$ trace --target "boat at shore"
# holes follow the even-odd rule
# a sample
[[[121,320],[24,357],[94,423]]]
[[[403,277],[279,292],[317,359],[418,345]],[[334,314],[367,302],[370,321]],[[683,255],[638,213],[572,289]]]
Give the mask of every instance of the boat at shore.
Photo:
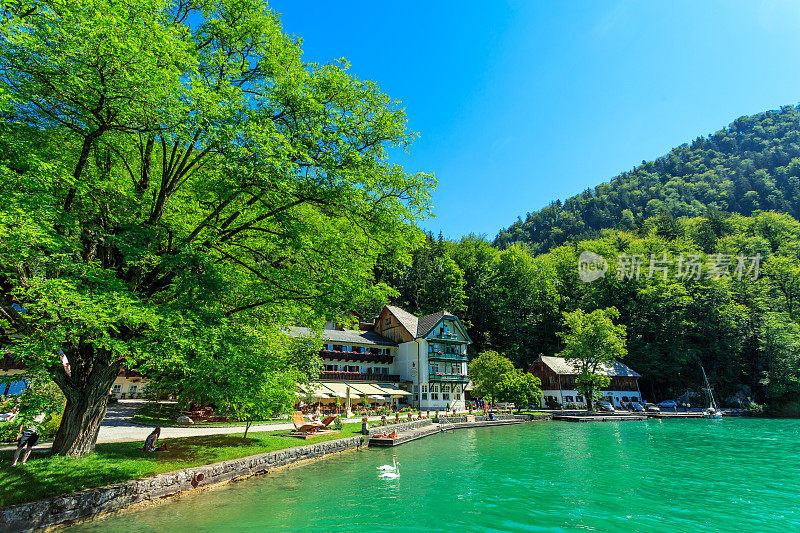
[[[713,391],[711,387],[703,366],[701,364],[701,368],[703,375],[705,383],[705,391],[707,392],[709,400],[709,406],[704,412],[704,418],[721,420],[723,416],[721,411],[716,403],[713,395]]]

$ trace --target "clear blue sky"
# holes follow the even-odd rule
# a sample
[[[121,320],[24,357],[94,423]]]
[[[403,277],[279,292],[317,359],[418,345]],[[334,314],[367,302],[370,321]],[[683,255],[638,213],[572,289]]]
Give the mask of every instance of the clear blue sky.
[[[270,5],[281,14],[285,30],[303,39],[306,60],[323,62],[346,57],[359,77],[373,80],[406,107],[411,128],[421,134],[408,153],[396,157],[408,170],[434,172],[440,182],[434,197],[436,218],[426,221],[422,227],[455,239],[472,231],[492,238],[501,228],[558,198],[566,198],[696,137],[718,131],[737,117],[800,102],[800,1],[630,1],[544,2],[519,0],[396,2],[387,0],[366,2],[277,0]]]

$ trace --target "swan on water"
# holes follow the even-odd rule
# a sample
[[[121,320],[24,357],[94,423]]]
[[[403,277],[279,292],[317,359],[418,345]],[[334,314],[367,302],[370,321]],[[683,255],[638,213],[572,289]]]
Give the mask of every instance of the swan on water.
[[[383,465],[376,467],[380,472],[379,477],[385,479],[396,479],[399,475],[399,464],[397,460],[397,456],[393,455],[393,465]]]

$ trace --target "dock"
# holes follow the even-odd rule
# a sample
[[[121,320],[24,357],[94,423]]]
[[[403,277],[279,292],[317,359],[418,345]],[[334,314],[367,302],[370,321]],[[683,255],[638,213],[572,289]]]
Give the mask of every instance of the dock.
[[[640,421],[647,420],[649,416],[643,415],[588,415],[584,416],[576,415],[554,415],[553,420],[573,422],[607,422],[614,421],[612,422],[625,421]]]
[[[391,424],[370,429],[370,435],[368,439],[368,446],[390,447],[395,446],[434,434],[452,430],[478,427],[499,426],[524,423],[540,419],[550,419],[550,415],[540,416],[522,415],[518,416],[508,415],[500,415],[491,421],[483,417],[444,417],[437,419],[429,419],[397,424]],[[397,437],[380,437],[376,435],[397,431]]]

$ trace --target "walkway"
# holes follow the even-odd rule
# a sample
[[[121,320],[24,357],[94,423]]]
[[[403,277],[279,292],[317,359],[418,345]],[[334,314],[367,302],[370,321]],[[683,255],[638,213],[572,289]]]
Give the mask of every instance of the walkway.
[[[98,443],[128,442],[144,441],[152,430],[152,426],[144,426],[132,423],[131,420],[137,410],[145,404],[145,400],[121,400],[108,406],[107,412],[98,434]],[[183,427],[162,427],[161,438],[171,438],[241,433],[245,432],[245,425],[237,426],[196,427],[189,426]],[[250,427],[249,432],[284,430],[294,429],[293,423],[285,423],[255,424]],[[38,444],[34,449],[38,451],[49,450],[51,443]],[[15,445],[0,447],[0,451],[8,451],[15,450]],[[344,422],[361,422],[361,417],[344,419]],[[369,421],[381,420],[379,416],[372,416]]]

